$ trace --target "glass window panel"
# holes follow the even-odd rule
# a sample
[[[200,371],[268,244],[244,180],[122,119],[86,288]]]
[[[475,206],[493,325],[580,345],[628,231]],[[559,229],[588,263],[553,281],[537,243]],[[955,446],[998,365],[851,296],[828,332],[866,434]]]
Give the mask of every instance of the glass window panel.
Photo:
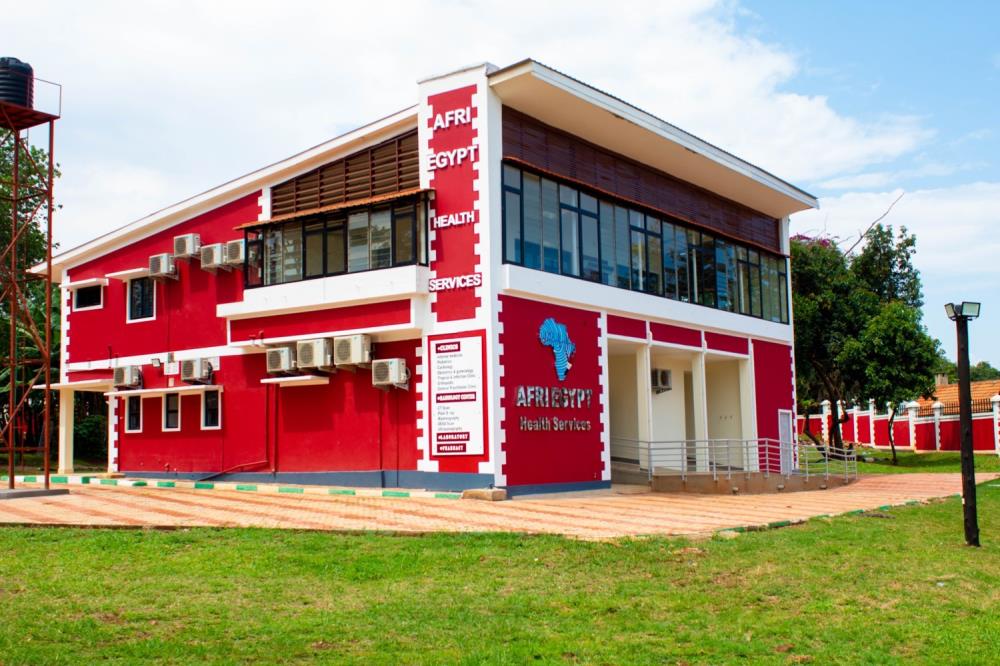
[[[644,287],[647,292],[658,295],[662,295],[661,277],[662,273],[662,246],[660,237],[653,235],[647,235],[647,264]]]
[[[744,247],[737,247],[737,256],[738,260],[743,262],[747,261],[747,249]]]
[[[203,399],[203,427],[219,427],[219,392],[214,390],[212,391],[205,391]]]
[[[750,278],[749,265],[742,260],[739,264],[740,296],[739,311],[743,314],[751,314],[750,301]]]
[[[94,286],[78,288],[74,292],[74,309],[100,306],[102,302],[102,292],[103,288],[100,284]]]
[[[658,219],[647,215],[646,222],[646,226],[647,230],[655,234],[661,234],[661,221]]]
[[[421,264],[427,264],[426,227],[427,227],[425,214],[426,206],[426,202],[421,202],[416,208],[417,220],[416,218],[417,240],[417,261]]]
[[[301,222],[285,225],[282,234],[282,282],[298,281],[302,279],[303,243]]]
[[[587,194],[580,192],[580,208],[585,211],[597,214],[598,210],[598,203],[596,198]]]
[[[779,271],[777,280],[779,287],[779,299],[780,321],[783,323],[788,323],[789,319],[788,305],[787,280],[787,274]],[[779,268],[784,268],[784,260],[779,260]]]
[[[645,229],[645,220],[644,215],[640,212],[633,210],[629,210],[628,213],[630,226],[634,228]]]
[[[772,306],[770,321],[780,322],[781,318],[780,305],[780,292],[778,266],[778,262],[776,258],[770,258],[769,264],[771,300]]]
[[[617,286],[626,289],[630,288],[631,277],[630,272],[630,250],[631,246],[628,213],[627,209],[615,206],[615,241]]]
[[[253,240],[247,239],[245,242],[246,249],[245,264],[245,280],[248,287],[260,286],[263,282],[263,264],[262,241],[258,239]]]
[[[327,274],[335,274],[344,273],[347,268],[346,263],[345,240],[345,220],[342,218],[328,221],[326,236],[326,270]]]
[[[642,231],[632,230],[631,235],[631,280],[632,288],[640,291],[644,290],[645,280],[645,242],[646,236]]]
[[[150,318],[154,316],[154,294],[155,284],[151,278],[147,277],[133,279],[129,283],[129,305],[128,320],[134,320]]]
[[[369,228],[368,211],[351,214],[348,218],[348,272],[353,272],[366,270],[370,267],[369,246]]]
[[[324,226],[321,221],[320,223],[311,223],[306,226],[305,247],[305,277],[316,277],[324,274]]]
[[[691,283],[692,279],[689,269],[690,256],[688,250],[688,238],[686,230],[677,226],[675,229],[675,244],[677,280],[677,289],[679,301],[690,302],[691,298]]]
[[[595,281],[601,281],[601,269],[599,259],[598,219],[583,213],[580,218],[581,240],[581,276],[588,280]]]
[[[179,429],[179,394],[175,393],[169,393],[164,396],[164,429]]]
[[[533,174],[523,173],[523,253],[524,259],[523,264],[527,267],[537,269],[541,268],[542,219],[541,208],[541,179]]]
[[[761,271],[759,266],[751,263],[749,266],[749,278],[750,286],[749,290],[750,306],[750,312],[753,316],[762,317]]]
[[[559,185],[559,200],[561,204],[565,204],[574,207],[578,207],[578,192],[576,189],[563,185]]]
[[[520,189],[520,182],[521,170],[508,164],[504,164],[503,169],[503,181],[504,185]]]
[[[676,246],[675,239],[675,231],[673,225],[664,222],[662,228],[663,281],[663,294],[668,297],[674,299],[678,298],[677,287],[677,281],[675,257]]]
[[[735,311],[735,306],[738,295],[736,287],[735,247],[729,242],[719,239],[715,245],[717,307],[722,310]]]
[[[715,255],[715,238],[706,234],[702,234],[702,240],[699,254],[700,270],[698,283],[699,289],[699,303],[707,306],[716,307],[716,293],[717,283]]]
[[[566,209],[561,209],[562,236],[561,240],[562,246],[562,272],[567,275],[580,276],[579,237],[579,217],[577,212]]]
[[[372,211],[370,218],[370,240],[371,254],[370,261],[372,269],[385,268],[392,266],[392,213],[389,207]]]
[[[542,234],[543,248],[542,267],[544,271],[559,273],[560,247],[560,222],[559,211],[558,184],[554,181],[542,179]]]
[[[279,228],[267,230],[264,240],[264,257],[265,271],[264,279],[265,285],[280,284],[282,275],[282,230]]]
[[[141,427],[141,397],[137,395],[128,396],[127,413],[127,429],[131,431],[138,431]]]
[[[394,265],[409,264],[415,262],[414,231],[414,216],[412,208],[406,209],[397,209],[394,213],[394,239],[393,243]]]
[[[605,202],[600,202],[600,219],[599,224],[601,253],[601,281],[605,284],[612,285],[616,284],[615,257],[615,239],[614,206]]]
[[[700,270],[703,263],[701,255],[701,234],[693,230],[686,230],[688,253],[688,285],[690,302],[695,303],[701,303],[701,275]]]
[[[764,319],[770,319],[772,310],[771,287],[771,276],[767,259],[766,257],[761,257],[761,264],[760,269],[761,281],[762,315]]]
[[[504,209],[505,255],[506,261],[518,264],[522,263],[520,194],[505,190]]]

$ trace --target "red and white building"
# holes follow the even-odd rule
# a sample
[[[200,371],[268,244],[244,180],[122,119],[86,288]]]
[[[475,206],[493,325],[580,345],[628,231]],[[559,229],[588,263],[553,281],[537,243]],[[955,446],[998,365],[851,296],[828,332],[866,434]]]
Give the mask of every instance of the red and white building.
[[[515,492],[608,486],[615,462],[643,443],[792,438],[794,431],[794,377],[787,260],[789,214],[816,206],[816,199],[792,185],[602,91],[529,59],[502,69],[484,63],[419,82],[418,104],[134,222],[56,257],[53,278],[62,289],[59,470],[71,471],[74,391],[99,391],[108,397],[109,470],[127,475],[458,489],[494,485]]]

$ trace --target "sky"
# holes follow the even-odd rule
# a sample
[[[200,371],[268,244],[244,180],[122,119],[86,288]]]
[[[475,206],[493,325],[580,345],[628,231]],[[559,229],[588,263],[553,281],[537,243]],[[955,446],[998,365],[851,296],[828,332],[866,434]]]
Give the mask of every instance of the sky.
[[[993,34],[1000,21],[1000,3],[719,0],[673,0],[669,2],[397,2],[161,2],[1,2],[0,42],[5,53],[32,63],[38,76],[63,85],[62,119],[57,124],[56,153],[63,175],[57,184],[56,242],[64,249],[414,103],[418,79],[484,60],[502,66],[529,56],[609,92],[818,195],[821,209],[792,216],[792,233],[833,235],[848,246],[898,198],[885,222],[915,232],[925,297],[925,325],[953,357],[954,329],[942,307],[948,301],[979,300],[984,315],[971,326],[973,363],[983,359],[1000,368],[1000,346],[992,344],[1000,325],[1000,235],[990,232],[1000,220],[1000,43]]]

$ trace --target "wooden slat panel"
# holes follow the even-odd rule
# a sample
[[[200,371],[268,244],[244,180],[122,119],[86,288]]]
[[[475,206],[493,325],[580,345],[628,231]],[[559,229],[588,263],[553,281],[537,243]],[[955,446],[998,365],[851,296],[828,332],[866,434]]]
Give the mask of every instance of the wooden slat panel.
[[[703,228],[780,253],[780,225],[776,219],[674,177],[590,143],[550,126],[505,106],[503,112],[503,156],[538,168],[553,175],[562,176],[604,192],[644,205]]]

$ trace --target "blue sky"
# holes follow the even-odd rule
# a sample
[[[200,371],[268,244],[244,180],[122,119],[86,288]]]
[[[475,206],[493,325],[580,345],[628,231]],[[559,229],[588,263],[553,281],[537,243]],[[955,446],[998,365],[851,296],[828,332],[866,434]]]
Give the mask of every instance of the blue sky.
[[[56,192],[63,206],[55,222],[55,239],[66,248],[415,102],[417,79],[485,59],[501,66],[530,56],[627,100],[820,196],[822,209],[793,217],[793,230],[851,238],[902,194],[887,223],[907,226],[918,235],[917,264],[924,277],[927,327],[953,352],[953,332],[941,305],[951,299],[982,300],[983,316],[972,328],[972,356],[1000,366],[1000,349],[991,343],[1000,327],[1000,299],[992,298],[1000,279],[1000,236],[994,232],[1000,213],[1000,126],[1000,42],[992,36],[1000,22],[1000,3],[783,2],[719,0],[605,3],[453,0],[348,3],[242,0],[150,2],[41,0],[6,6],[0,36],[4,51],[33,63],[39,76],[64,83],[65,101],[57,135],[57,156],[64,173]]]

